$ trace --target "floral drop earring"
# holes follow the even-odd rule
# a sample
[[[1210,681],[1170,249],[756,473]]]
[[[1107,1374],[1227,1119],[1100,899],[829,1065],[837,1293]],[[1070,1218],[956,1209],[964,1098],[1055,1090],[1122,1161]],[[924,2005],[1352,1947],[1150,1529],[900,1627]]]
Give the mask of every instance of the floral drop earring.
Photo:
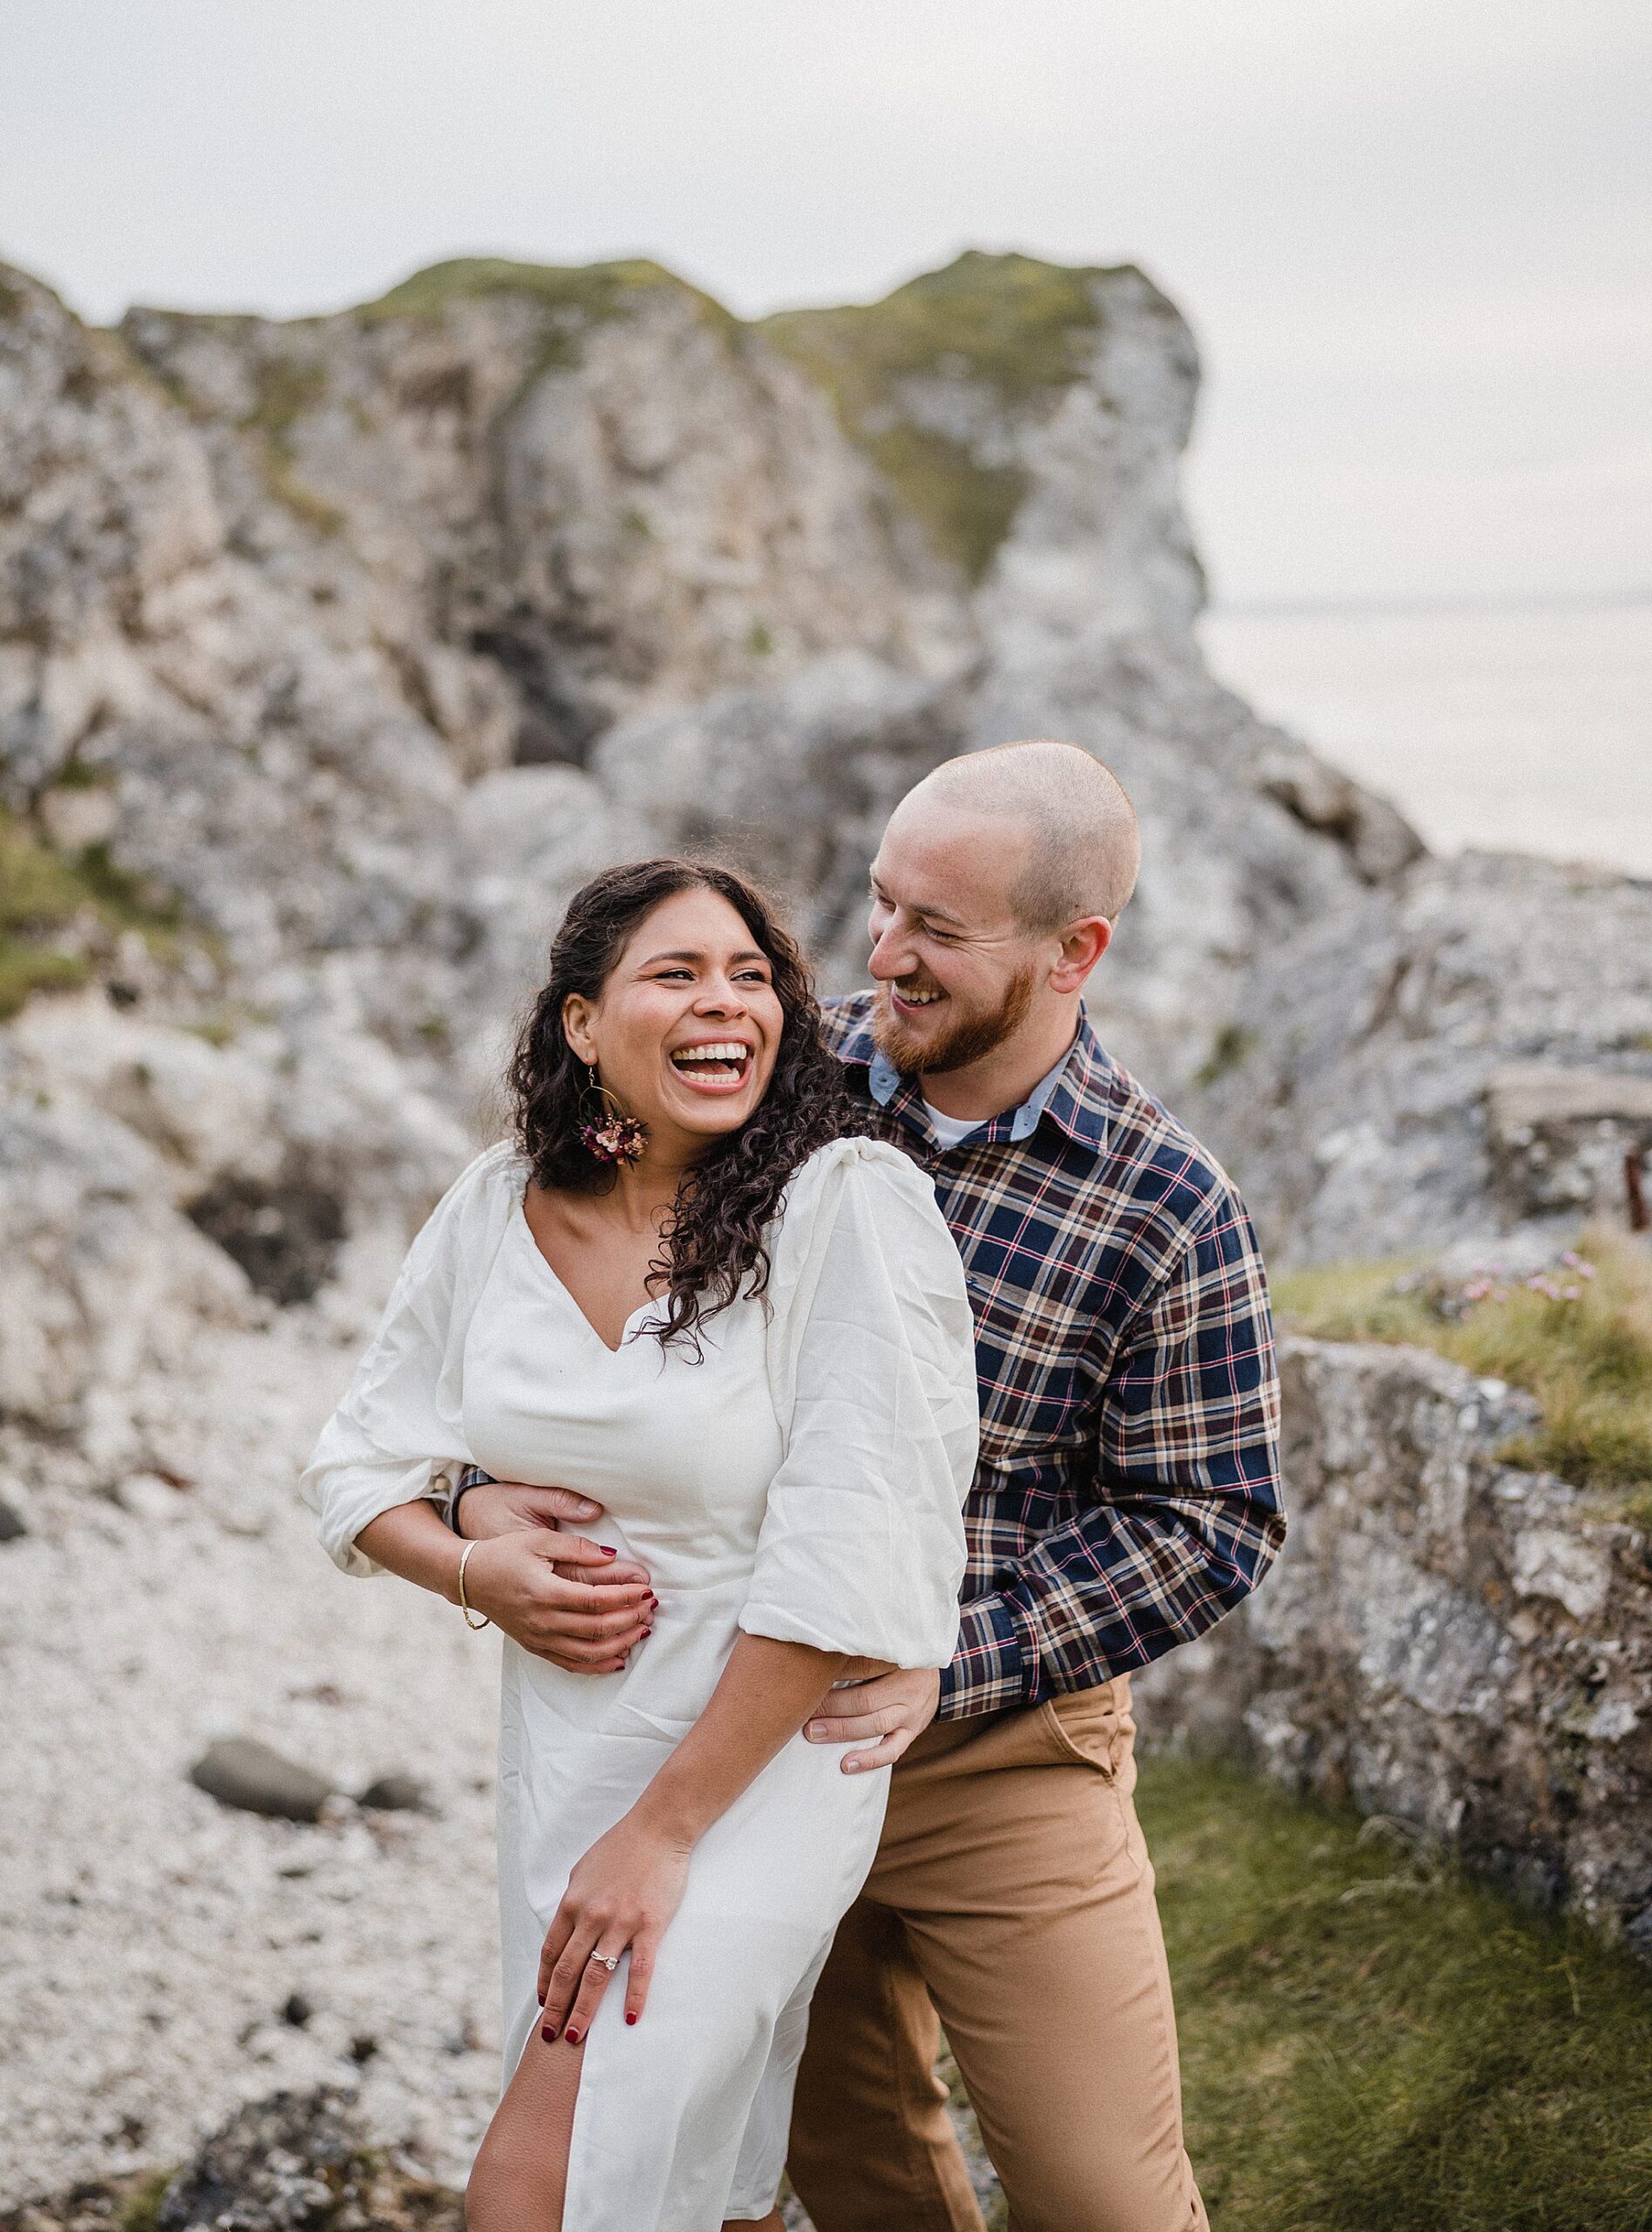
[[[587,1063],[589,1091],[596,1098],[600,1121],[583,1123],[580,1135],[583,1146],[598,1161],[615,1165],[635,1164],[641,1157],[648,1141],[648,1128],[640,1119],[624,1112],[611,1093],[602,1085],[594,1065]]]

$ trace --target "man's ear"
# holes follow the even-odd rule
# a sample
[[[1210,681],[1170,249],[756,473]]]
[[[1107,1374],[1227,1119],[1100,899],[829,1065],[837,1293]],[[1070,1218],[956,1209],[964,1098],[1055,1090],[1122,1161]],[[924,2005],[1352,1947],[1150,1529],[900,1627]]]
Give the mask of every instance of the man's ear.
[[[1113,926],[1104,917],[1084,918],[1069,927],[1063,934],[1058,958],[1048,978],[1052,990],[1065,995],[1080,990],[1111,943]]]

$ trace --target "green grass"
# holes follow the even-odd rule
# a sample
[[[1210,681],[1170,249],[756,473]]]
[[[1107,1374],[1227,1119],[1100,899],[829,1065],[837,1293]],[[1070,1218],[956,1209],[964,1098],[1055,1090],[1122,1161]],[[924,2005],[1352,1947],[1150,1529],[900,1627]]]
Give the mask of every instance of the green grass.
[[[942,270],[921,276],[874,305],[781,312],[761,321],[760,330],[831,395],[846,432],[868,453],[942,554],[979,580],[1007,532],[1024,489],[1021,474],[1010,466],[978,459],[964,443],[915,425],[901,408],[901,386],[912,377],[951,378],[988,388],[1002,410],[1022,411],[1053,398],[1081,375],[1084,344],[1100,323],[1094,287],[1103,269],[1053,265],[1028,256],[969,251]]]
[[[1221,1025],[1214,1037],[1207,1059],[1194,1073],[1193,1083],[1201,1087],[1208,1087],[1247,1060],[1256,1043],[1254,1033],[1232,1021]]]
[[[41,842],[21,823],[0,810],[0,1022],[16,1014],[34,992],[72,989],[91,980],[93,971],[85,942],[106,943],[121,930],[137,929],[156,954],[170,958],[176,953],[183,911],[175,895],[117,867],[104,847],[93,846],[70,859]]]
[[[343,514],[308,487],[298,473],[292,441],[293,431],[301,418],[323,400],[328,378],[323,365],[279,356],[261,358],[255,369],[255,403],[241,422],[243,431],[257,438],[262,477],[269,494],[303,525],[324,537],[338,533],[344,523]]]
[[[1502,1378],[1534,1394],[1543,1407],[1539,1428],[1505,1448],[1507,1462],[1554,1472],[1578,1486],[1606,1492],[1626,1515],[1652,1526],[1652,1248],[1631,1236],[1601,1228],[1587,1233],[1575,1253],[1594,1276],[1562,1263],[1547,1281],[1547,1291],[1520,1283],[1494,1286],[1475,1298],[1477,1284],[1448,1290],[1425,1273],[1390,1262],[1337,1266],[1287,1275],[1276,1283],[1275,1299],[1281,1323],[1291,1330],[1326,1339],[1417,1343],[1483,1375]]]
[[[1375,1823],[1292,1800],[1234,1769],[1159,1757],[1145,1762],[1137,1800],[1154,1862],[1177,2001],[1189,2148],[1216,2232],[1645,2232],[1652,2224],[1652,1974],[1577,1923],[1536,1917],[1513,1909],[1499,1893],[1417,1859]]]
[[[284,440],[301,416],[319,404],[326,391],[326,369],[319,363],[303,363],[284,356],[262,358],[254,369],[255,404],[240,423],[276,440]]]
[[[146,2176],[127,2201],[119,2219],[120,2232],[158,2232],[160,2204],[173,2174],[170,2170],[163,2170]]]
[[[454,302],[505,295],[526,299],[548,314],[547,346],[566,350],[560,362],[575,362],[579,337],[591,327],[632,313],[643,300],[671,292],[693,303],[708,323],[730,336],[738,330],[738,322],[719,303],[651,259],[636,258],[574,267],[542,265],[495,257],[466,257],[448,260],[419,271],[354,314],[369,323],[392,319],[438,320]]]

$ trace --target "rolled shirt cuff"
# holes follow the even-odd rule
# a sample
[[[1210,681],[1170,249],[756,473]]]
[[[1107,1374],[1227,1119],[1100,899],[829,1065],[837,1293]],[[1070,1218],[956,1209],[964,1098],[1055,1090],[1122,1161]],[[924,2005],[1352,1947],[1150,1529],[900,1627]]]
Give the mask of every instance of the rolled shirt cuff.
[[[963,1719],[1036,1703],[1038,1696],[1037,1653],[1024,1638],[1016,1613],[1006,1597],[994,1593],[974,1600],[962,1608],[958,1647],[949,1664],[942,1671],[937,1719]]]
[[[460,1499],[466,1490],[475,1486],[493,1483],[496,1477],[479,1466],[472,1465],[463,1467],[452,1485],[444,1509],[444,1516],[452,1532],[458,1533],[458,1513]]]

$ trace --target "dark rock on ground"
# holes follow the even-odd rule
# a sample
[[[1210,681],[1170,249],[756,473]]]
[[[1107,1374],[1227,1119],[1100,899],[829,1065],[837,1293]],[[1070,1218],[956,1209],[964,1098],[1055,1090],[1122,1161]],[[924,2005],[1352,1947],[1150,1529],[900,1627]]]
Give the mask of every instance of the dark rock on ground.
[[[0,1544],[23,1538],[29,1531],[20,1513],[5,1498],[0,1498]]]
[[[429,1811],[427,1786],[418,1778],[404,1773],[393,1773],[377,1778],[360,1793],[357,1802],[361,1807],[384,1811]]]
[[[281,2092],[244,2107],[202,2145],[166,2187],[154,2215],[156,2232],[462,2232],[463,2213],[459,2196],[395,2169],[367,2146],[350,2095],[330,2087],[306,2093]]]
[[[152,2177],[139,2176],[110,2181],[81,2181],[62,2194],[30,2201],[0,2212],[0,2232],[123,2232],[145,2193],[155,2182]]]
[[[335,1792],[332,1785],[307,1767],[288,1759],[269,1746],[255,1739],[236,1738],[215,1741],[191,1770],[190,1780],[226,1806],[295,1821],[313,1822],[319,1819],[324,1803]]]

